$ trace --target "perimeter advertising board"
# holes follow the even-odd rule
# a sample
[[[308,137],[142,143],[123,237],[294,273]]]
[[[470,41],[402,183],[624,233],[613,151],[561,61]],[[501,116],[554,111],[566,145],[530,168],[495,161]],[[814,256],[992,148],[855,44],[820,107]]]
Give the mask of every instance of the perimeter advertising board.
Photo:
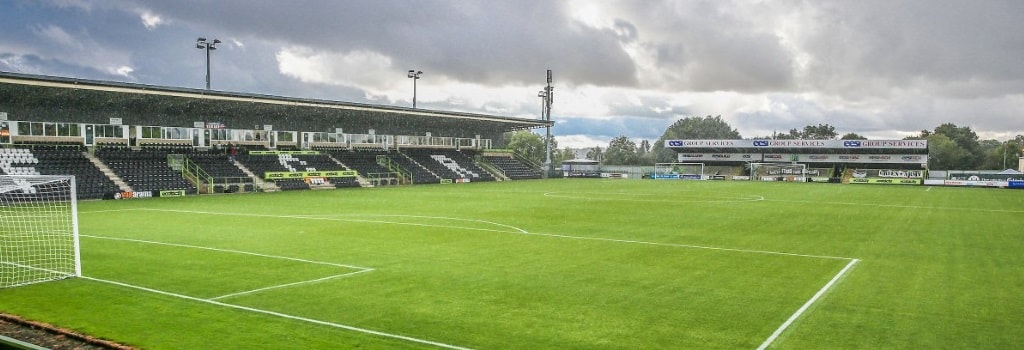
[[[905,185],[918,185],[922,184],[923,180],[921,179],[896,179],[874,178],[854,178],[850,179],[850,184],[882,184]]]
[[[884,184],[907,185],[919,185],[924,183],[924,170],[903,170],[881,169],[857,169],[853,171],[850,183],[855,184]]]
[[[358,175],[356,171],[318,171],[314,172],[264,172],[264,179],[302,179],[308,177],[326,177],[330,178],[335,177],[355,177]]]
[[[158,191],[135,191],[111,192],[104,195],[103,199],[108,200],[139,199],[158,197],[182,197],[186,196],[186,190],[160,190]]]
[[[928,155],[912,154],[794,154],[772,153],[765,153],[763,156],[763,162],[789,162],[812,163],[856,163],[879,164],[927,164],[928,160]]]
[[[924,170],[902,170],[880,169],[855,169],[851,175],[855,178],[924,178]]]
[[[250,155],[319,155],[320,153],[319,151],[311,150],[306,150],[302,151],[251,151],[247,153]]]
[[[795,154],[773,153],[721,153],[687,152],[677,153],[677,161],[682,162],[730,162],[734,161],[743,162],[790,162],[813,163],[856,163],[879,164],[927,164],[929,155],[911,154]]]
[[[678,162],[712,162],[716,161],[721,162],[729,162],[733,161],[738,162],[762,162],[762,155],[759,153],[712,153],[690,152],[682,152],[677,155]]]
[[[927,140],[921,140],[665,140],[665,147],[677,149],[694,148],[718,148],[722,149],[733,148],[760,148],[767,149],[776,148],[839,149],[927,149]]]

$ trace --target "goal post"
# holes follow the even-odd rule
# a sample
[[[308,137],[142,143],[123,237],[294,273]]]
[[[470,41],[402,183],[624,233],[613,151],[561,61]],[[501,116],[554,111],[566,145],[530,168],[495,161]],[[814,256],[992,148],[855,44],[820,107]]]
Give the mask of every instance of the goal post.
[[[51,175],[0,175],[0,289],[81,276],[81,264],[77,214],[77,204],[75,180],[73,176]]]
[[[707,179],[704,175],[705,163],[656,163],[651,178],[654,179],[687,179],[698,180]]]
[[[806,182],[808,174],[806,164],[794,163],[750,163],[750,179],[756,181],[778,181],[801,182]]]

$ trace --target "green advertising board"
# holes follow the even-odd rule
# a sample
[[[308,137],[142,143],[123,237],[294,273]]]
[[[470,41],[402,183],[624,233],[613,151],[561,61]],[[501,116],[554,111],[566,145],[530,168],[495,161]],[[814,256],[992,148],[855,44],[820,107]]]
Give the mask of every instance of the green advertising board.
[[[162,190],[158,192],[159,197],[184,197],[186,194],[185,190]]]
[[[251,151],[247,153],[250,155],[319,155],[320,153],[319,151],[309,150],[303,151]]]
[[[264,179],[270,180],[281,179],[302,179],[308,177],[325,177],[329,178],[346,177],[354,177],[358,176],[357,171],[349,170],[344,171],[326,171],[304,172],[266,172],[264,175]]]

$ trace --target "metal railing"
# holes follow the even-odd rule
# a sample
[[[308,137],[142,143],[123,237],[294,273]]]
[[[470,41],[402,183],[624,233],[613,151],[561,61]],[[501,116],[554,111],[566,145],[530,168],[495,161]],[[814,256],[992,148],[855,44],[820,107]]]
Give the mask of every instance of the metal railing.
[[[405,169],[399,164],[386,155],[377,155],[376,158],[378,164],[384,167],[390,171],[396,174],[401,184],[410,184],[414,183],[413,176],[411,172]]]

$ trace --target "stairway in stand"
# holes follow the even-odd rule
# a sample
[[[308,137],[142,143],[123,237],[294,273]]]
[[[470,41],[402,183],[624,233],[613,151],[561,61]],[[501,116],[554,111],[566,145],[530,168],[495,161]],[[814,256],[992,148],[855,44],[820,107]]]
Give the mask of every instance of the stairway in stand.
[[[94,155],[88,152],[82,152],[83,155],[92,163],[105,175],[114,182],[114,184],[118,186],[118,188],[125,192],[134,192],[134,190],[126,183],[111,169],[101,160]]]
[[[280,191],[280,188],[276,184],[271,181],[264,181],[263,179],[256,175],[246,167],[239,162],[235,161],[234,165],[241,170],[248,176],[253,179],[257,187],[261,189],[265,192],[273,192]]]

